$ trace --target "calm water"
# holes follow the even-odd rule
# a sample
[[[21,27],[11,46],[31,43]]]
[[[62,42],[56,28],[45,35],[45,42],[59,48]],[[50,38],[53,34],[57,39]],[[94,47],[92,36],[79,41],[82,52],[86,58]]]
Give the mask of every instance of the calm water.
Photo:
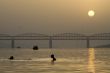
[[[40,49],[36,51],[31,49],[11,49],[5,50],[7,49],[1,49],[0,52],[0,73],[110,73],[110,48],[91,48],[87,49],[83,48],[80,48],[76,49],[52,49],[54,50],[48,49]],[[50,55],[51,54],[54,53],[57,60],[54,64],[51,64],[51,60]],[[7,58],[12,55],[15,56],[15,60],[9,61]]]

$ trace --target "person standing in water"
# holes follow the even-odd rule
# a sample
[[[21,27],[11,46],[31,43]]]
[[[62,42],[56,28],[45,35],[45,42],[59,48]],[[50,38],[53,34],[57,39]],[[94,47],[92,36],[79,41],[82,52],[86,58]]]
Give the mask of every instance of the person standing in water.
[[[7,59],[12,60],[14,59],[14,56],[11,56]]]
[[[52,61],[51,62],[53,65],[55,60],[56,62],[56,59],[54,55],[55,54],[51,54]]]

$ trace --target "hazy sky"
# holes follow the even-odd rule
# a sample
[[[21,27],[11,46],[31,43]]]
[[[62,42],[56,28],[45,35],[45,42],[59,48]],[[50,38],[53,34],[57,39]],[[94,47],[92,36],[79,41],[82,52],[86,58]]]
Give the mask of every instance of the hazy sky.
[[[14,34],[25,33],[32,33],[30,32],[37,33],[44,33],[48,34],[68,32],[70,32],[88,33],[109,32],[110,30],[110,0],[0,0],[0,33]],[[93,17],[92,18],[87,15],[88,11],[91,10],[91,9],[95,11],[96,15]]]

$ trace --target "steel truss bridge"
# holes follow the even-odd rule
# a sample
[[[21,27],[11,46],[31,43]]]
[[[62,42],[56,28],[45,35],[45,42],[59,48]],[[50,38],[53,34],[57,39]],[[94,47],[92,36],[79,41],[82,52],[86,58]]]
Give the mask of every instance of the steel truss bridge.
[[[87,35],[76,33],[64,33],[52,35],[51,36],[43,34],[35,33],[23,33],[25,34],[21,34],[13,36],[6,34],[0,34],[0,40],[11,40],[11,47],[14,48],[15,48],[15,40],[49,40],[49,48],[52,48],[52,41],[55,40],[86,40],[87,44],[87,48],[91,47],[90,46],[90,40],[110,40],[110,33],[101,33],[89,35]]]

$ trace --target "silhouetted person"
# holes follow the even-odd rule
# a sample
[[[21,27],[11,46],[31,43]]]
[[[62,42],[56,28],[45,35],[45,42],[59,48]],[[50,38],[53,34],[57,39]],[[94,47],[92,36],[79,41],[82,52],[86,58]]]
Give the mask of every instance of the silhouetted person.
[[[15,58],[12,56],[10,56],[9,59],[12,60]]]
[[[38,46],[36,45],[37,46],[33,46],[33,50],[38,50]]]
[[[56,62],[56,59],[54,55],[55,54],[51,54],[52,61],[51,62],[53,65],[55,60]]]
[[[19,45],[17,48],[21,48]]]

